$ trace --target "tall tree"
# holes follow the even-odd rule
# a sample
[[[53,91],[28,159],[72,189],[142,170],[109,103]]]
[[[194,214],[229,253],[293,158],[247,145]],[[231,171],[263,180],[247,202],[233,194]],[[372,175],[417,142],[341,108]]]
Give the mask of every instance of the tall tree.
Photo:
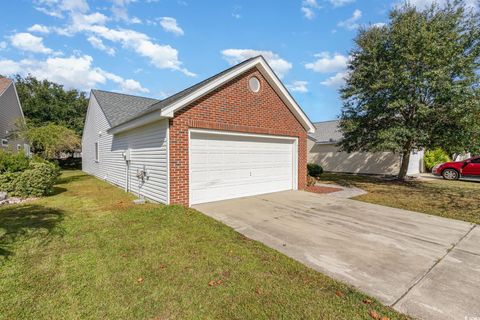
[[[417,148],[433,149],[439,147],[450,152],[478,152],[480,148],[480,97],[479,88],[480,44],[480,32],[479,15],[472,10],[467,10],[464,1],[453,1],[442,7],[434,5],[424,10],[419,10],[408,3],[391,11],[389,24],[381,27],[374,26],[360,30],[355,40],[356,46],[351,53],[351,60],[345,86],[341,90],[344,105],[342,111],[340,126],[344,134],[344,138],[340,145],[344,151],[391,151],[402,155],[402,163],[398,177],[402,180],[406,177],[411,151]]]
[[[67,90],[61,85],[45,80],[41,81],[30,75],[24,78],[19,75],[15,76],[15,84],[19,97],[28,125],[35,127],[43,126],[48,123],[52,123],[64,126],[72,130],[81,135],[88,105],[88,100],[85,93],[74,89]]]

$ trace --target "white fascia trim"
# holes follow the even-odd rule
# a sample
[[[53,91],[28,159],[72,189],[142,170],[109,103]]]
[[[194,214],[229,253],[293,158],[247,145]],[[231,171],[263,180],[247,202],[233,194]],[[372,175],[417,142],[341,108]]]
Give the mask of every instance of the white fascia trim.
[[[217,135],[238,136],[254,137],[259,138],[268,138],[272,139],[287,140],[298,141],[298,137],[290,136],[272,135],[264,134],[248,133],[232,131],[213,130],[209,129],[200,129],[194,128],[196,129],[189,129],[189,132],[194,133],[215,134]]]
[[[148,124],[167,118],[169,118],[162,115],[160,111],[156,111],[142,116],[138,118],[132,120],[115,127],[108,130],[106,131],[110,134],[115,134],[129,130]]]
[[[278,92],[290,109],[308,131],[310,133],[315,132],[315,127],[308,118],[297,103],[293,99],[285,87],[277,77],[262,57],[258,57],[240,68],[235,69],[219,78],[215,81],[197,90],[165,108],[161,110],[162,116],[168,117],[172,117],[175,112],[227,82],[255,66],[258,66],[262,74],[266,75],[270,83],[274,85],[274,88],[278,88],[277,94]]]

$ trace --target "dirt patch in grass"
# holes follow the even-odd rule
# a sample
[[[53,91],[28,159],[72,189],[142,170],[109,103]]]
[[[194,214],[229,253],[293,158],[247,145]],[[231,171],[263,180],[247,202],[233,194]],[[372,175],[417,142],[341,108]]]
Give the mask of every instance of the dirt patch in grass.
[[[305,191],[314,193],[323,194],[333,193],[336,192],[341,191],[344,189],[331,187],[313,186],[307,186],[305,189]]]

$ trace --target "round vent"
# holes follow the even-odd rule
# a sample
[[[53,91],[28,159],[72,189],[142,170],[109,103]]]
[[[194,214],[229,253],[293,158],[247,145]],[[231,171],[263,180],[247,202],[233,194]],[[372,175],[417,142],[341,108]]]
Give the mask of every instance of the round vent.
[[[259,79],[255,77],[251,77],[248,82],[249,88],[252,92],[259,92],[260,88],[260,83]]]

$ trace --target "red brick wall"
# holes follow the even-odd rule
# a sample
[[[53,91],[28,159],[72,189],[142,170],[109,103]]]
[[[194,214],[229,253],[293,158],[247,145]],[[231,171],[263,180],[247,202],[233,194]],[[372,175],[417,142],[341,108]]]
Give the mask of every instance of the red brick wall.
[[[170,203],[175,204],[189,205],[189,181],[188,128],[216,129],[217,130],[298,137],[298,189],[304,189],[306,182],[306,170],[307,156],[306,143],[307,135],[306,131],[257,69],[252,69],[179,111],[175,115],[170,121]],[[248,78],[255,76],[261,81],[261,90],[257,93],[251,92],[248,87]]]

